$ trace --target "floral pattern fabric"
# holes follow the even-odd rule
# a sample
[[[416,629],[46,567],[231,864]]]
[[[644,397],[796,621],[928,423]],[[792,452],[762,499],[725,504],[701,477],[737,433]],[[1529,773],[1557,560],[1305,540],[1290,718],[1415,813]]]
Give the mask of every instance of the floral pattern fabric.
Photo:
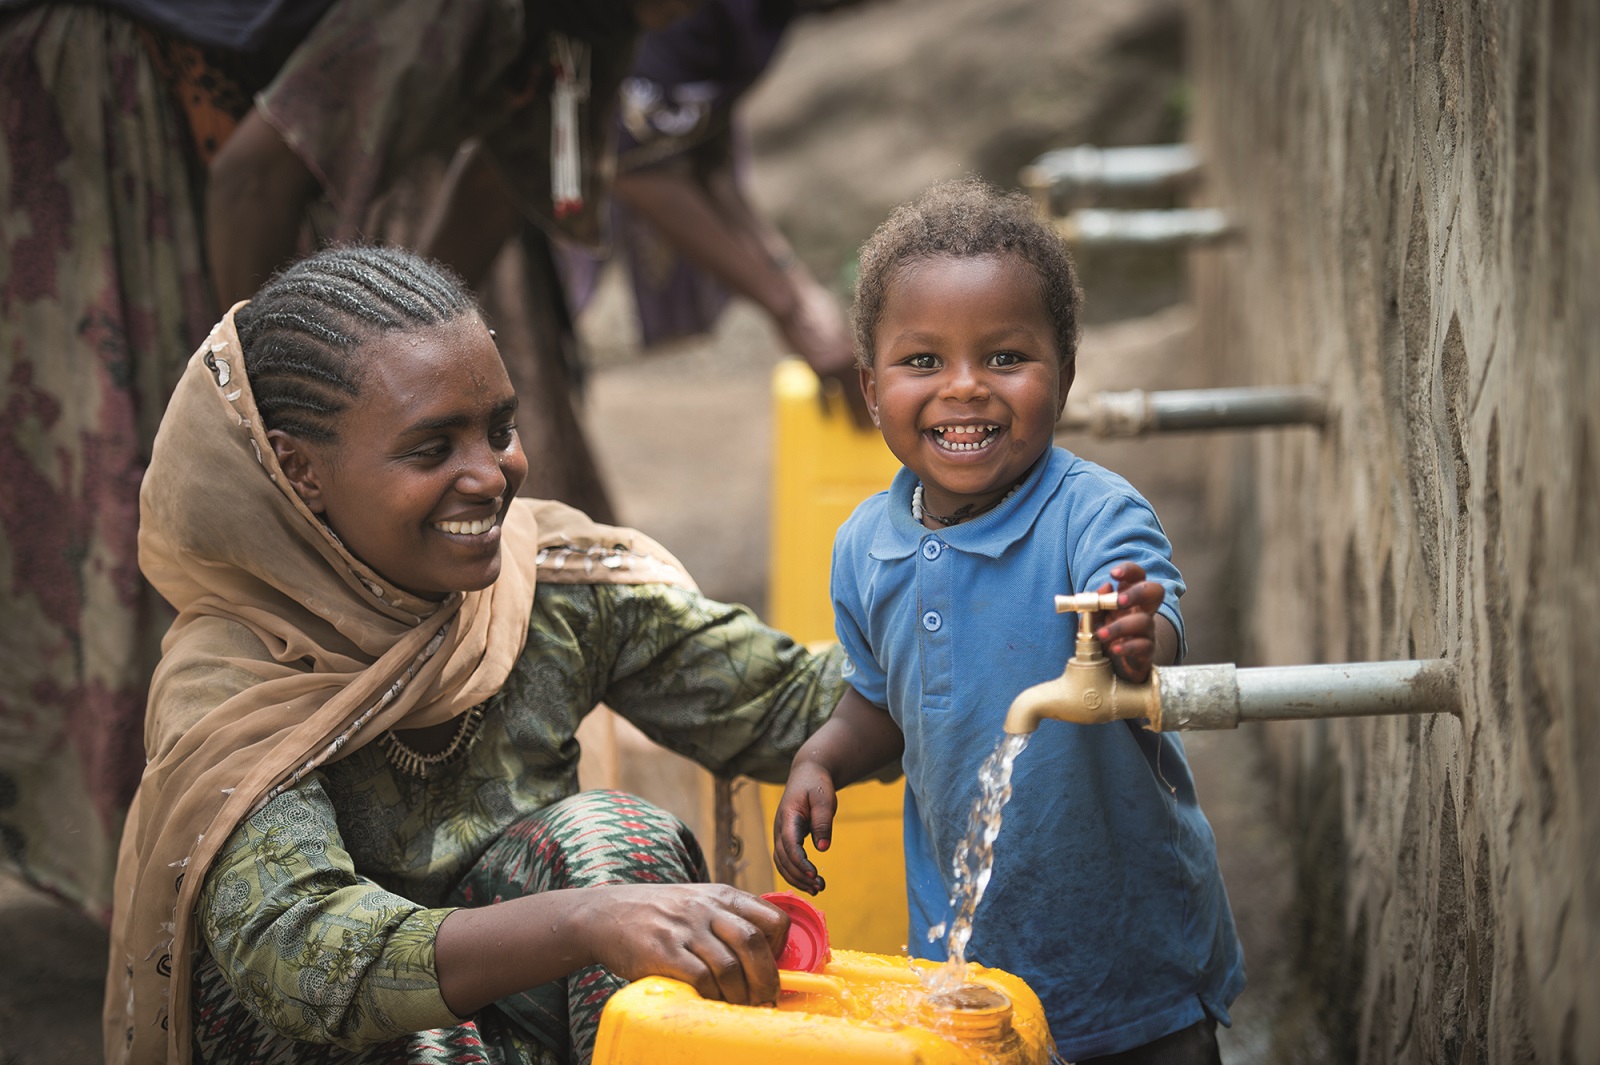
[[[487,702],[480,736],[465,757],[425,780],[395,772],[377,743],[324,767],[276,798],[236,831],[207,875],[199,910],[204,948],[195,980],[198,1060],[229,1063],[304,1060],[347,1062],[469,1060],[438,1057],[438,1041],[412,1034],[439,1028],[457,1048],[466,1040],[485,1061],[586,1060],[603,1003],[619,982],[601,969],[506,1001],[473,1019],[470,1039],[440,998],[433,956],[433,934],[452,906],[489,904],[512,893],[607,882],[706,879],[699,846],[675,818],[628,796],[577,792],[577,725],[602,700],[658,741],[716,771],[781,781],[795,750],[830,712],[842,690],[839,653],[811,655],[740,608],[715,603],[691,591],[660,585],[539,585],[525,652],[502,690]],[[278,1058],[275,1040],[342,1049]],[[232,1039],[253,1024],[259,1038]]]
[[[203,267],[199,217],[200,183],[187,144],[187,132],[133,22],[89,5],[43,5],[0,15],[0,96],[7,118],[0,126],[0,486],[0,779],[0,867],[103,917],[109,912],[117,839],[144,762],[143,725],[146,686],[171,612],[139,574],[136,544],[139,488],[167,396],[214,317]]]

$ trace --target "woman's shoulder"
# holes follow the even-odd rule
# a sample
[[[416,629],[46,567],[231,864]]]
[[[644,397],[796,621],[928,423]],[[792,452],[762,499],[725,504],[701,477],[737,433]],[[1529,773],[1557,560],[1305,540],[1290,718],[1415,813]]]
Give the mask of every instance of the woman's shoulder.
[[[636,529],[599,523],[577,509],[554,500],[516,499],[506,524],[509,547],[517,551],[523,564],[535,566],[540,584],[668,584],[692,588],[696,585],[683,564],[658,541]]]

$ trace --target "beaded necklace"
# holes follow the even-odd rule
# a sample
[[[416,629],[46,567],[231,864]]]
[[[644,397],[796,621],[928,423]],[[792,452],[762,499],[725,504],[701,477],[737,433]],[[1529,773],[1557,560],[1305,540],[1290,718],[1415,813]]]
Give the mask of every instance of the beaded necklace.
[[[960,508],[951,515],[942,515],[926,512],[923,506],[923,485],[919,482],[912,492],[911,511],[912,517],[917,524],[921,525],[924,515],[946,526],[951,526],[982,515],[1002,505],[1015,495],[1021,485],[1020,481],[1011,487],[1004,496],[979,510],[973,510],[972,503]]]
[[[461,723],[449,745],[441,751],[431,754],[423,754],[407,745],[392,731],[384,734],[383,741],[386,758],[397,771],[425,780],[436,768],[446,764],[459,755],[464,755],[475,743],[479,735],[484,712],[481,704],[471,708],[462,715]]]

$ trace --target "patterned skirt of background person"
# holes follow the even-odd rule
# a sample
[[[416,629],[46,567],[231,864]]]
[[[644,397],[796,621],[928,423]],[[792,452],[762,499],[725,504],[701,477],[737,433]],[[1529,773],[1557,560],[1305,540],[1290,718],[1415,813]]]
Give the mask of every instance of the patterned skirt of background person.
[[[139,484],[168,393],[214,316],[203,272],[197,174],[185,124],[134,23],[90,6],[52,5],[0,12],[0,350],[0,690],[0,870],[16,873],[98,915],[106,915],[122,817],[144,765],[143,720],[147,682],[167,623],[164,606],[139,576],[136,553]]]

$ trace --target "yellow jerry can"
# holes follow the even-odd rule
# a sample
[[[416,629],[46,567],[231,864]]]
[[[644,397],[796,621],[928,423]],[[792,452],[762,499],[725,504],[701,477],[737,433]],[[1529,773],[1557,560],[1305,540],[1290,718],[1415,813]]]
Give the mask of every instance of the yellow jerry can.
[[[833,537],[858,504],[889,485],[900,465],[876,431],[855,428],[841,397],[833,397],[826,413],[821,406],[819,380],[802,360],[786,359],[775,368],[773,378],[774,430],[768,620],[803,643],[832,642],[835,638],[829,583]],[[903,784],[863,781],[840,792],[833,844],[827,853],[807,851],[828,885],[824,895],[834,942],[860,950],[893,953],[904,950],[908,924],[902,848]],[[770,847],[772,818],[783,788],[766,784],[760,788],[766,823],[760,827]],[[783,888],[783,878],[774,872],[774,884]]]
[[[612,997],[601,1017],[593,1065],[1048,1065],[1052,1045],[1040,1001],[1023,980],[1000,970],[969,965],[966,985],[955,993],[930,1000],[920,976],[936,963],[836,949],[819,973],[780,971],[782,993],[776,1007],[738,1006],[704,999],[687,983],[654,976],[631,983]]]

